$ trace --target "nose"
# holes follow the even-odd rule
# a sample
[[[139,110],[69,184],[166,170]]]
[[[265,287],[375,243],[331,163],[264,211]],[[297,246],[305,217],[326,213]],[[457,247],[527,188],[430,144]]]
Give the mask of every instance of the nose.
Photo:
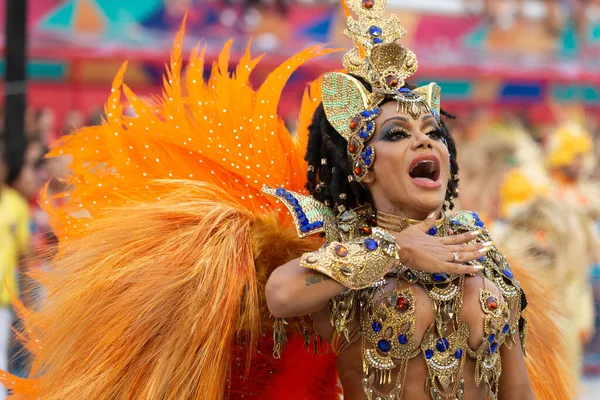
[[[418,134],[414,135],[413,136],[412,150],[427,149],[433,149],[433,145],[432,140],[429,136],[420,132]]]

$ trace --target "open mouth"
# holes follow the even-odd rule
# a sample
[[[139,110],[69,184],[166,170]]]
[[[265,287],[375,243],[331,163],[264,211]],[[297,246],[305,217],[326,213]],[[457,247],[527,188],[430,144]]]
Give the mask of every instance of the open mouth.
[[[423,155],[415,158],[410,164],[410,170],[409,174],[412,179],[416,181],[428,181],[432,183],[438,182],[440,178],[440,161],[433,153],[428,155]]]

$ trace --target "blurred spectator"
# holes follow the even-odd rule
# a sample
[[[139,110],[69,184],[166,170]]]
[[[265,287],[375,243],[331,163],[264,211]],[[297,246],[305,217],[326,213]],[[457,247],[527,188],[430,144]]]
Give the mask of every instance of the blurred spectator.
[[[69,110],[65,117],[65,118],[61,135],[67,135],[83,127],[85,122],[85,118],[82,112],[78,110]]]
[[[19,292],[17,277],[18,267],[22,262],[29,249],[29,213],[27,201],[15,190],[5,185],[4,179],[7,175],[7,169],[6,156],[3,142],[0,146],[0,178],[4,178],[0,182],[0,278],[2,282],[0,289],[0,369],[7,370],[12,316],[11,308],[13,296],[18,296]],[[3,387],[0,391],[0,398],[4,398],[5,394]]]
[[[55,113],[53,109],[49,107],[43,107],[37,111],[36,116],[37,129],[38,133],[38,137],[46,146],[50,145],[53,141],[57,139],[57,135],[55,131],[56,119]]]

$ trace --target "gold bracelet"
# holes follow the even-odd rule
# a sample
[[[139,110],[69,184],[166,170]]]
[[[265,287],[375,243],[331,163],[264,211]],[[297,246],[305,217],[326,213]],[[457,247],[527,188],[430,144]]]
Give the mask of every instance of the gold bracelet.
[[[323,273],[350,289],[355,290],[366,288],[383,278],[398,262],[398,248],[394,236],[381,229],[373,228],[371,236],[357,238],[344,242],[330,242],[317,251],[303,254],[299,265],[303,267]]]

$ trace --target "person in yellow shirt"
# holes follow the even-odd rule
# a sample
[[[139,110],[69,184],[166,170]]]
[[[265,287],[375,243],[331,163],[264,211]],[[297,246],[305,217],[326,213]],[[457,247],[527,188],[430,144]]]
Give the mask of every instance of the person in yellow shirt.
[[[16,191],[5,185],[7,173],[6,153],[3,144],[0,142],[0,369],[6,370],[8,366],[8,345],[10,337],[12,317],[12,312],[11,308],[13,296],[18,296],[18,287],[16,275],[18,264],[27,252],[29,240],[29,213],[27,201]],[[0,398],[5,398],[5,393],[0,392]]]

